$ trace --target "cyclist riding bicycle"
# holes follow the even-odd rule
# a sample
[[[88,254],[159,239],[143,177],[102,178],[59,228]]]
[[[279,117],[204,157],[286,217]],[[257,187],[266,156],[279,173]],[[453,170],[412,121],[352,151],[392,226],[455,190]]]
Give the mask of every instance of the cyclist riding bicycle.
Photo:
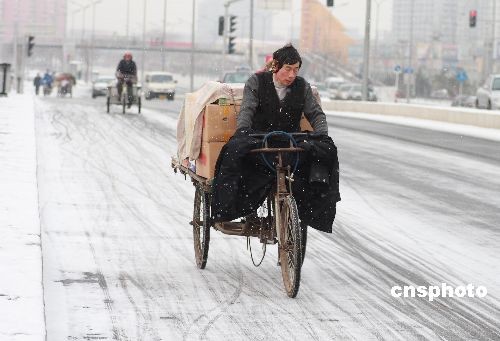
[[[304,230],[309,226],[324,232],[332,232],[332,226],[336,212],[336,204],[340,199],[338,180],[338,166],[337,151],[332,139],[328,135],[328,127],[325,115],[314,96],[310,84],[297,74],[302,64],[302,60],[298,52],[292,45],[288,44],[273,53],[273,62],[271,71],[260,72],[251,76],[245,84],[241,109],[237,117],[237,130],[235,134],[222,149],[216,166],[211,207],[211,213],[213,221],[230,221],[239,217],[252,214],[266,196],[275,180],[275,174],[267,168],[259,154],[248,154],[251,149],[259,148],[262,141],[253,137],[251,133],[265,133],[273,131],[283,131],[289,133],[299,132],[302,113],[308,119],[314,131],[311,135],[298,140],[298,146],[306,150],[298,156],[300,161],[292,183],[293,194],[297,202],[300,220]]]
[[[132,59],[132,54],[129,52],[125,52],[123,59],[119,62],[116,71],[118,94],[121,99],[123,88],[123,84],[125,83],[127,87],[127,97],[128,107],[131,107],[133,99],[133,84],[137,82],[137,70],[136,63]]]

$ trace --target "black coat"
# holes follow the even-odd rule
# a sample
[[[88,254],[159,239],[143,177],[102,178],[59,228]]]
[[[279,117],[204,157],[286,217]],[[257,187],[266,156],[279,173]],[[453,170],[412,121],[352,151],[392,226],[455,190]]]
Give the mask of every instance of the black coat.
[[[244,132],[237,132],[222,149],[216,164],[211,205],[211,215],[214,222],[229,221],[247,215],[255,211],[262,203],[267,196],[276,178],[275,174],[267,168],[260,154],[248,154],[249,150],[261,147],[261,141],[249,136]],[[292,191],[297,204],[301,222],[323,232],[332,232],[332,226],[336,212],[336,203],[340,201],[339,184],[339,170],[337,154],[337,150],[331,138],[325,135],[307,138],[299,142],[299,146],[307,150],[300,155],[300,161],[292,185]],[[318,178],[328,182],[317,182]],[[323,173],[319,178],[317,173]]]
[[[118,71],[125,75],[132,75],[136,76],[137,74],[137,70],[135,62],[132,60],[128,61],[124,59],[122,59],[119,63],[117,70]]]

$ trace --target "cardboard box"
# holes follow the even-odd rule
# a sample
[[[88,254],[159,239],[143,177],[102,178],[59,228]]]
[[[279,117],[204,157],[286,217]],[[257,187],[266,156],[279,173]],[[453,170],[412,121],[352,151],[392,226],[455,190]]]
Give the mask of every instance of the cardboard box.
[[[314,130],[307,119],[308,118],[305,118],[304,114],[302,114],[300,122],[300,130],[303,131],[314,131]]]
[[[225,142],[208,142],[204,141],[203,140],[199,157],[196,161],[196,174],[209,179],[214,177],[215,165],[218,157],[222,148],[225,144]]]
[[[236,130],[237,125],[236,120],[237,114],[240,109],[240,105],[224,105],[210,104],[205,107],[203,115],[202,142],[227,142]]]

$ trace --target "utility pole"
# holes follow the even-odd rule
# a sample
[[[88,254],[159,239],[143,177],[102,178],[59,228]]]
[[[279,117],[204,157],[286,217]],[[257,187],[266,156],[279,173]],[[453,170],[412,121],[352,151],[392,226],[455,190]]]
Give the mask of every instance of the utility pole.
[[[223,36],[222,57],[222,70],[220,71],[224,72],[225,68],[226,60],[226,56],[227,42],[229,23],[229,19],[228,8],[230,3],[228,0],[224,5],[224,25]]]
[[[496,24],[497,26],[496,17],[496,0],[493,0],[493,9],[492,14],[493,18],[492,33],[492,47],[490,57],[492,62],[490,64],[490,74],[497,72],[495,66],[496,62],[496,58],[498,54],[496,43]]]
[[[165,46],[166,32],[166,28],[167,8],[167,0],[164,0],[164,4],[163,23],[162,42],[161,55],[162,53],[162,71],[165,71]]]
[[[93,67],[94,54],[95,34],[95,8],[96,4],[100,3],[102,0],[92,1],[92,25],[91,40],[90,59],[89,63],[90,65],[89,69],[90,69],[90,80],[92,83]]]
[[[371,10],[371,0],[366,0],[366,9],[365,32],[364,42],[363,59],[363,72],[362,93],[362,97],[363,101],[368,100],[368,96],[369,94],[368,90],[369,72],[370,38],[370,32]]]
[[[127,4],[126,19],[126,34],[127,46],[128,44],[129,38],[129,34],[130,16],[130,0],[127,0]]]
[[[16,18],[14,27],[13,44],[13,60],[12,64],[14,69],[16,89],[17,92],[20,93],[20,84],[18,84],[18,76],[19,72],[18,67],[18,35],[19,23],[18,25],[19,19],[19,0],[16,0],[15,7],[16,5]]]
[[[192,22],[191,43],[191,52],[190,73],[190,91],[193,92],[194,90],[194,74],[195,70],[194,63],[194,59],[195,39],[195,0],[192,0]]]
[[[86,5],[88,6],[84,6],[82,10],[82,20],[81,37],[81,45],[83,45],[85,32],[86,28],[86,12],[87,8],[91,5]]]
[[[410,30],[409,35],[410,33],[409,43],[408,64],[406,76],[406,97],[407,103],[410,103],[411,82],[413,73],[412,70],[413,48],[413,38],[414,16],[414,1],[411,1],[410,20]]]
[[[144,80],[145,72],[144,67],[145,69],[146,47],[146,22],[147,4],[147,0],[143,0],[143,5],[144,3],[143,10],[143,26],[142,31],[143,29],[143,35],[142,39],[143,41],[143,45],[141,63],[141,83],[144,84]]]
[[[374,54],[374,58],[375,62],[378,60],[379,56],[378,42],[379,36],[379,8],[382,3],[386,1],[387,0],[375,0],[376,6],[376,26],[375,39]]]

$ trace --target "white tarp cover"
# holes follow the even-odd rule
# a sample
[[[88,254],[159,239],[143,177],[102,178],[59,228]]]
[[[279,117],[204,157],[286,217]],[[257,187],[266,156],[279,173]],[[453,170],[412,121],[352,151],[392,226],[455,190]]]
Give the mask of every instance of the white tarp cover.
[[[201,147],[201,142],[203,118],[202,112],[207,104],[225,102],[225,104],[241,104],[243,93],[244,84],[240,83],[231,84],[209,81],[202,86],[199,90],[191,93],[187,93],[177,123],[177,140],[178,146],[177,155],[179,161],[188,158],[195,161],[199,155]]]

